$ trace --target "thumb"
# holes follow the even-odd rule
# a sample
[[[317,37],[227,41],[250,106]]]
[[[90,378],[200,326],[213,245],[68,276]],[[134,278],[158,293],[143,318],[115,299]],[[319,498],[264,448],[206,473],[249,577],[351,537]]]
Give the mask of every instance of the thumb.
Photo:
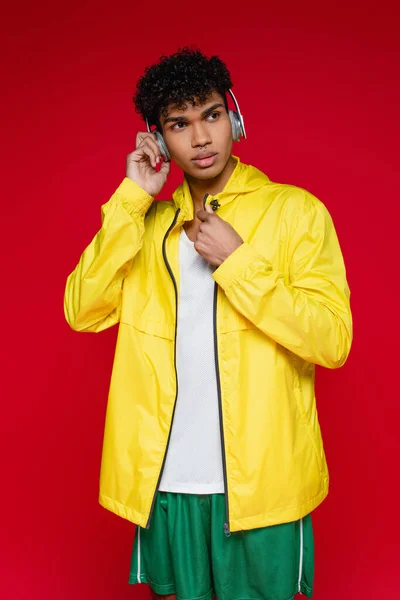
[[[170,161],[166,161],[164,160],[159,170],[159,172],[160,172],[166,176],[170,173],[171,167],[171,163]]]

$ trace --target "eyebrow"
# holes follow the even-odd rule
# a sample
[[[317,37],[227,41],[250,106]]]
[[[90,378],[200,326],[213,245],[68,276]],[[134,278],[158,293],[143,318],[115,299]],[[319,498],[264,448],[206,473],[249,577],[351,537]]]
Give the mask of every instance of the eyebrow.
[[[215,103],[210,107],[202,111],[201,114],[202,118],[207,116],[218,108],[225,106],[221,103]],[[167,117],[164,121],[164,125],[170,122],[187,122],[188,118],[182,115],[183,116],[172,117],[174,116]]]

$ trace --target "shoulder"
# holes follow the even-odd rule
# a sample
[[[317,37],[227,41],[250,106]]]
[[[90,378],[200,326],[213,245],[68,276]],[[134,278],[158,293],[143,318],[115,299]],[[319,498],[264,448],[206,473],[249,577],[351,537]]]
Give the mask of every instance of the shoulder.
[[[280,204],[286,218],[294,223],[304,219],[308,219],[313,220],[314,218],[331,219],[329,211],[323,201],[307,190],[298,186],[290,184],[285,184],[269,181],[264,188],[267,194],[273,194],[275,202]]]
[[[246,191],[253,192],[258,196],[268,201],[268,206],[272,201],[279,210],[283,210],[289,216],[293,215],[306,214],[313,211],[323,212],[328,210],[322,201],[305,189],[295,185],[273,181],[262,171],[252,165],[243,165],[246,179],[244,185]]]

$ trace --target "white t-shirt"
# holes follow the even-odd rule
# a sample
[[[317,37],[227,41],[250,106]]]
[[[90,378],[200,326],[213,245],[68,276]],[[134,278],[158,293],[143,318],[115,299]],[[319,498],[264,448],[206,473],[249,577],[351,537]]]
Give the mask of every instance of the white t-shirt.
[[[179,257],[180,269],[180,301],[178,310],[176,359],[178,379],[178,392],[170,439],[164,469],[159,488],[162,491],[199,494],[224,493],[220,426],[214,348],[213,312],[215,282],[212,278],[214,267],[198,254],[183,228],[180,237]]]

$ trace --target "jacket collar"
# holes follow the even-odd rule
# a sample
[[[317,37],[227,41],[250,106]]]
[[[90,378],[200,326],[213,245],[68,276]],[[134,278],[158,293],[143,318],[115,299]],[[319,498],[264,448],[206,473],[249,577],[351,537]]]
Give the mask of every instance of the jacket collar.
[[[251,192],[258,189],[269,182],[269,178],[255,167],[241,163],[239,157],[233,156],[236,164],[231,175],[222,191],[209,198],[217,198],[220,206],[224,206],[235,199],[237,195]],[[176,208],[180,208],[179,222],[188,221],[194,219],[193,210],[193,202],[191,196],[189,185],[185,177],[183,183],[177,188],[173,194],[173,200]]]

